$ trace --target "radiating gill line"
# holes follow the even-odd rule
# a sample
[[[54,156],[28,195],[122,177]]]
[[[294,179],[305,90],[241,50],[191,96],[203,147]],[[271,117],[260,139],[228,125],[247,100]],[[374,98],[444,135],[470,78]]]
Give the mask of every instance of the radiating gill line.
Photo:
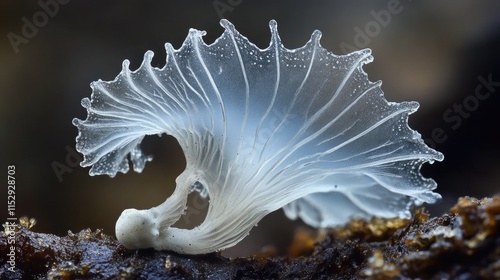
[[[347,131],[353,128],[359,121],[360,120],[355,120],[351,125],[345,128],[341,131],[340,131],[332,137],[330,137],[316,144],[316,146],[319,146],[325,143],[335,139],[339,137],[344,135]],[[331,121],[335,121],[335,118],[334,120]]]
[[[304,145],[310,142],[322,134],[326,130],[331,127],[334,123],[354,106],[359,101],[369,92],[379,86],[379,83],[375,83],[367,89],[351,103],[331,121],[329,123],[307,137],[303,139],[299,142],[295,144],[295,140],[299,138],[312,124],[319,117],[318,113],[321,111],[325,111],[331,104],[335,96],[324,106],[315,114],[309,119],[306,122],[290,141],[287,143],[294,143],[289,145],[286,146],[276,153],[275,156],[276,156],[284,151],[288,151],[287,154],[281,157],[280,161],[276,162],[276,166],[280,164],[290,156],[297,150]],[[353,67],[346,76],[342,84],[345,84],[345,81],[349,79],[352,74],[357,67]],[[357,65],[363,58],[362,58],[353,65]],[[314,156],[304,157],[307,158],[311,158]],[[338,89],[337,92],[341,92]]]
[[[182,111],[182,108],[178,108],[174,102],[174,106],[170,106],[169,102],[165,99],[165,96],[171,93],[164,92],[167,94],[161,94],[159,95],[170,111],[174,112],[181,111]],[[171,121],[176,131],[180,131],[181,130],[179,125],[177,121],[174,121],[177,119],[172,115],[174,114],[169,113],[170,118],[171,116]],[[172,131],[168,131],[168,133],[172,133],[172,136],[174,132]]]
[[[288,116],[297,98],[310,74],[312,67],[314,63],[316,53],[318,46],[317,40],[315,40],[314,46],[310,61],[306,74],[303,79],[301,84],[295,93],[289,107],[287,112],[284,117],[276,128],[271,134],[264,144],[261,153],[260,157],[262,157],[262,153],[266,149],[269,142],[284,123],[286,120],[286,116]],[[270,157],[261,164],[261,166],[257,172],[260,173],[263,168],[276,157],[279,152],[274,155]],[[259,185],[263,179],[269,174],[269,171],[273,170],[278,165],[274,164],[271,168],[267,167],[268,171],[264,175],[259,177],[261,178],[257,182]],[[284,150],[282,148],[280,151]],[[314,37],[314,32],[313,35]]]
[[[267,146],[270,140],[274,137],[276,133],[286,121],[287,117],[290,113],[292,108],[295,104],[295,103],[305,84],[309,77],[312,67],[314,64],[316,54],[318,47],[318,42],[319,38],[316,37],[319,36],[315,33],[313,33],[314,41],[313,43],[314,45],[309,65],[305,75],[300,85],[294,94],[292,100],[285,116],[281,121],[279,125],[276,128],[271,134],[264,144],[263,149],[264,151]],[[259,157],[262,157],[262,153],[261,151],[261,156]],[[267,164],[265,162],[263,165]]]
[[[212,116],[215,115],[211,102],[200,83],[192,69],[188,68],[191,74],[192,72],[193,76],[193,77],[200,87],[203,93],[204,97],[204,99],[201,95],[187,80],[186,78],[180,69],[179,65],[178,65],[177,61],[173,48],[170,44],[166,45],[168,56],[171,57],[178,74],[191,91],[195,93],[196,95],[200,97],[206,107],[211,109],[212,113],[207,115],[211,116],[210,117],[212,130],[214,126],[214,121]]]
[[[352,165],[348,167],[339,168],[335,168],[331,175],[337,173],[354,173],[359,172],[365,174],[366,172],[364,169],[372,167],[380,166],[384,164],[397,162],[402,161],[406,161],[418,159],[422,159],[423,155],[421,154],[415,154],[417,155],[392,157],[392,158],[381,160],[363,164]],[[279,172],[274,175],[268,182],[271,183],[277,178],[279,177],[279,175],[285,171],[290,169],[293,165],[297,164],[297,160],[285,167]],[[432,155],[426,155],[425,159],[426,158],[432,159]],[[323,170],[324,173],[327,170]],[[321,171],[320,169],[317,170]],[[297,172],[300,173],[302,172]]]
[[[244,142],[244,133],[246,129],[249,115],[250,103],[250,88],[246,71],[239,47],[234,36],[233,29],[229,28],[225,30],[228,32],[234,47],[234,49],[237,55],[240,66],[240,69],[243,76],[245,87],[245,107],[243,119],[243,123],[240,131],[240,135],[238,143],[237,151],[235,160],[230,163],[229,170],[228,174],[232,174],[230,172],[235,164],[237,170],[239,167],[240,158],[242,151],[242,146]],[[234,192],[236,188],[234,186],[230,191],[230,196]],[[235,183],[237,186],[241,180],[240,176]],[[225,183],[223,189],[225,189],[226,185]]]
[[[145,104],[151,108],[156,112],[158,113],[156,115],[157,117],[159,112],[162,112],[168,115],[169,115],[167,111],[161,106],[153,106],[149,103],[156,104],[156,101],[154,100],[150,97],[144,94],[143,94],[142,90],[137,87],[133,79],[132,79],[130,70],[129,70],[127,71],[126,72],[126,78],[128,79],[129,83],[133,89],[134,90],[139,94],[148,100],[150,102],[144,102]],[[146,71],[149,73],[151,78],[156,82],[156,78],[154,73],[151,70],[151,55],[149,55],[149,60],[145,61],[144,59],[143,64],[139,69],[139,71],[142,67],[146,67]],[[155,118],[157,119],[165,125],[168,126],[168,125],[164,119],[160,117],[161,118]]]
[[[142,111],[142,108],[135,105],[131,103],[125,102],[124,100],[118,99],[112,94],[109,91],[109,90],[105,88],[102,84],[102,83],[106,83],[101,81],[102,82],[93,83],[94,87],[94,90],[97,90],[98,93],[101,93],[110,98],[115,102],[129,108],[135,109],[137,111]],[[132,111],[128,111],[131,113],[132,113]],[[108,105],[110,105],[109,102]]]
[[[231,29],[226,30],[229,34],[235,50],[239,61],[240,67],[241,72],[243,76],[245,87],[245,110],[243,120],[243,124],[240,133],[240,139],[237,151],[241,151],[241,146],[243,142],[243,138],[244,132],[246,128],[249,112],[250,103],[249,88],[249,84],[244,63],[238,45],[236,41],[233,33]],[[238,162],[239,157],[239,153],[238,153],[235,161]]]
[[[389,146],[394,143],[390,141],[386,141],[385,143],[379,146],[374,147],[374,148],[363,151],[356,153],[355,153],[350,156],[342,158],[335,160],[318,160],[314,162],[336,163],[346,161],[351,159],[357,157],[364,155],[382,148],[388,146]]]
[[[261,119],[257,127],[255,136],[255,140],[252,149],[250,162],[253,162],[255,151],[256,153],[256,145],[259,141],[261,127],[264,121],[268,116],[274,107],[278,92],[279,88],[281,72],[280,63],[280,57],[279,52],[280,44],[278,36],[276,30],[272,30],[271,44],[274,48],[275,59],[276,67],[276,77],[275,84],[270,104]],[[245,182],[245,186],[251,184],[259,175],[262,169],[261,167],[255,171],[254,176],[250,176],[250,179]],[[262,160],[262,156],[265,150],[263,146],[257,162],[259,162]],[[255,190],[252,190],[251,196],[252,195]]]
[[[106,142],[102,142],[98,145],[94,146],[90,148],[83,149],[87,152],[85,154],[87,155],[82,163],[82,167],[90,166],[101,160],[103,156],[112,152],[116,150],[117,151],[140,138],[142,139],[145,135],[141,133],[140,137],[129,137],[132,136],[137,136],[137,132],[129,133],[122,133],[116,136],[112,137]],[[88,154],[92,154],[93,159],[90,161],[88,161]],[[111,145],[111,149],[107,148],[107,149],[103,148],[108,145]],[[127,151],[124,156],[125,156],[131,151]]]
[[[347,82],[352,76],[356,69],[358,69],[359,65],[367,56],[361,56],[353,65],[342,81],[334,94],[330,100],[315,113],[312,117],[308,118],[306,122],[302,125],[301,129],[296,133],[297,137],[301,136],[321,115],[330,108],[333,103],[344,87]],[[346,112],[351,108],[368,92],[380,86],[380,82],[377,82],[367,89],[350,104],[340,113],[336,117],[333,121],[329,122],[327,126],[323,127],[308,138],[314,138],[320,134],[333,124],[337,120]],[[304,142],[307,143],[308,141]]]
[[[148,124],[155,128],[160,129],[160,128],[156,123],[152,123],[149,118],[143,117],[136,114],[129,115],[121,111],[104,111],[92,109],[91,112],[97,115],[105,117],[112,117],[117,119],[117,121],[124,120],[128,120],[132,122],[133,123],[137,123],[142,125],[143,124]],[[88,120],[84,120],[83,122],[86,126],[85,122]],[[127,126],[130,127],[130,124]]]
[[[378,87],[380,83],[374,83],[371,87],[366,90],[359,96],[331,121],[327,125],[311,135],[307,137],[298,143],[287,145],[280,149],[263,164],[263,166],[269,162],[270,160],[275,158],[279,155],[285,151],[288,151],[286,155],[284,155],[277,161],[273,165],[274,169],[282,163],[297,150],[305,144],[308,143],[320,135],[328,128],[347,112],[360,100],[369,92],[373,89]],[[294,143],[296,139],[306,131],[307,126],[303,125],[302,128],[288,143]],[[299,160],[302,160],[312,158],[318,155],[317,153],[312,155],[304,157]],[[350,71],[350,76],[354,72],[355,66]],[[346,76],[345,80],[349,78]],[[358,62],[362,60],[362,57]],[[324,107],[320,110],[322,110],[326,107]],[[289,146],[293,144],[293,147]]]
[[[408,112],[408,108],[404,108],[395,111],[387,116],[386,116],[367,129],[357,134],[356,136],[352,137],[338,145],[330,149],[323,153],[324,154],[329,154],[354,141],[367,134],[384,123],[389,120],[391,120],[396,116],[400,114],[406,113]]]
[[[130,128],[130,124],[129,123],[121,122],[116,122],[118,121],[112,122],[105,122],[103,121],[99,123],[86,123],[85,126],[87,128],[95,128],[93,129],[104,128],[108,129],[115,128]]]
[[[173,82],[172,85],[174,89],[174,92],[176,92],[178,96],[181,96],[180,100],[186,109],[186,110],[195,109],[196,109],[196,107],[195,103],[191,98],[186,90],[186,89],[183,83],[177,83]],[[186,68],[191,69],[190,65]],[[188,111],[191,112],[193,111]]]
[[[195,104],[194,103],[189,97],[186,91],[181,91],[181,90],[177,84],[178,83],[173,83],[174,90],[181,98],[180,100],[182,101],[183,105],[182,107],[185,112],[184,111],[184,116],[188,119],[189,123],[189,130],[194,132],[195,128],[193,124],[193,118],[192,120],[191,115],[193,112],[188,108],[196,108]],[[189,103],[189,105],[185,100],[186,98]]]
[[[371,178],[381,186],[394,193],[396,193],[403,194],[408,196],[417,197],[414,195],[422,194],[423,192],[422,188],[418,188],[414,186],[413,187],[412,189],[405,188],[399,184],[397,188],[393,186],[386,183],[369,173],[366,173],[366,177],[367,176]],[[431,191],[433,189],[426,189],[427,191]],[[428,201],[427,201],[425,202],[432,203]]]
[[[374,159],[384,157],[391,155],[400,150],[404,148],[401,146],[393,150],[388,152],[372,155],[367,157],[367,159],[371,160]]]
[[[211,107],[207,107],[207,111],[206,115],[208,115],[210,122],[210,128],[205,127],[205,123],[203,120],[204,128],[209,131],[214,131],[215,129],[215,124],[214,117],[216,114],[210,100],[208,100],[208,104],[204,103],[206,106],[210,106]],[[198,85],[204,96],[208,97],[202,84],[199,80],[197,76],[191,68],[190,67],[188,68],[191,74],[197,85]]]
[[[373,209],[370,207],[366,207],[360,200],[355,197],[349,192],[342,192],[350,201],[353,204],[359,209],[366,213],[370,215],[372,213],[374,209]]]
[[[198,58],[215,92],[218,99],[222,116],[223,130],[223,136],[221,148],[221,153],[225,152],[225,148],[227,140],[227,119],[224,102],[221,95],[219,90],[209,70],[208,69],[206,64],[201,55],[199,47],[199,41],[201,41],[201,36],[196,36],[197,40],[193,43]],[[222,174],[222,162],[220,160],[217,175],[219,179]]]
[[[303,115],[305,115],[305,119],[309,119],[310,118],[309,113],[311,109],[312,106],[316,100],[317,97],[320,97],[320,94],[319,94],[322,90],[325,84],[329,81],[329,77],[326,77],[324,81],[323,81],[321,85],[318,85],[318,87],[316,91],[312,94],[313,96],[313,97],[309,103],[308,108],[304,111],[307,112]]]
[[[370,167],[379,166],[383,164],[392,163],[403,161],[417,160],[422,159],[428,159],[426,160],[432,159],[432,155],[414,154],[412,155],[408,155],[393,157],[385,159],[362,164],[350,165],[352,166],[336,168],[335,171],[338,172],[343,172],[345,173],[347,171],[351,172],[354,170],[360,170],[365,169]]]
[[[107,106],[115,108],[124,113],[126,112],[133,116],[137,116],[136,120],[143,120],[143,122],[150,123],[152,119],[158,119],[158,116],[133,104],[123,101],[125,100],[120,100],[116,98],[105,88],[102,85],[98,84],[96,89],[98,93],[101,93],[111,98],[114,102],[107,102]],[[97,113],[103,116],[111,116],[107,112],[99,110],[91,106],[87,109],[91,112]],[[136,113],[139,112],[146,112],[149,117],[146,117]],[[120,113],[120,118],[124,119],[128,119],[132,120],[134,118],[126,117]],[[119,108],[118,104],[121,105]],[[134,109],[134,111],[131,110]]]
[[[272,31],[271,44],[274,48],[275,59],[276,67],[276,78],[271,100],[270,104],[264,114],[261,118],[257,127],[256,131],[254,144],[252,150],[251,161],[253,160],[256,144],[260,136],[260,132],[263,122],[267,118],[274,107],[278,92],[279,88],[281,74],[280,59],[279,51],[280,45],[279,39],[275,29]],[[263,148],[260,154],[258,162],[262,160],[262,153],[266,150]]]
[[[126,81],[130,87],[130,89],[134,91],[136,93],[133,98],[140,98],[143,104],[149,107],[153,110],[158,113],[158,108],[157,108],[151,104],[155,104],[155,101],[150,98],[150,97],[143,93],[143,89],[141,89],[135,84],[134,79],[131,78],[132,73],[128,66],[128,64],[126,68],[124,68],[125,76]],[[143,60],[143,64],[139,67],[138,71],[141,71],[143,66],[147,68],[148,64],[146,60]],[[146,100],[148,101],[150,102],[146,102]],[[138,73],[133,73],[136,74]]]

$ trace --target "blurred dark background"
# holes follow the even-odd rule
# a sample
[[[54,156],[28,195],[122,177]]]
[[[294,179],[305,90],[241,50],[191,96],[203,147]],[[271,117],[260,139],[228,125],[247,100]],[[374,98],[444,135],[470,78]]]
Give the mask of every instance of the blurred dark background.
[[[237,0],[193,1],[69,1],[59,0],[23,1],[3,0],[0,4],[0,155],[0,176],[3,188],[0,192],[0,218],[3,222],[7,215],[7,165],[16,165],[16,217],[27,216],[38,219],[34,231],[65,235],[68,230],[77,232],[85,228],[103,228],[106,234],[114,235],[114,224],[121,211],[127,208],[143,209],[158,205],[173,191],[175,177],[185,168],[182,152],[173,138],[152,136],[145,139],[144,150],[155,156],[155,160],[147,165],[142,175],[132,172],[111,178],[104,176],[90,177],[87,170],[75,165],[80,156],[74,152],[77,130],[70,122],[75,117],[85,119],[86,111],[80,105],[80,100],[91,95],[90,82],[100,79],[111,80],[120,72],[123,59],[131,60],[131,69],[138,68],[147,49],[155,51],[154,66],[163,67],[165,59],[164,42],[171,42],[175,48],[181,47],[190,27],[206,31],[205,41],[210,44],[224,31],[219,24],[220,17],[228,18],[241,33],[261,48],[267,47],[270,39],[268,20],[277,19],[281,40],[288,49],[304,46],[314,29],[322,30],[322,46],[337,54],[353,49],[372,48],[375,61],[364,68],[372,81],[383,80],[382,87],[389,101],[415,100],[421,103],[420,110],[410,117],[410,125],[421,133],[426,142],[445,154],[444,162],[424,166],[423,173],[436,180],[443,199],[439,204],[425,206],[435,216],[450,208],[460,196],[490,197],[500,191],[500,154],[498,130],[500,126],[500,1],[310,1],[259,1]],[[289,221],[280,210],[265,218],[244,241],[224,253],[230,256],[242,256],[257,252],[267,245],[275,245],[282,254],[300,221]],[[192,196],[190,200],[195,207],[184,223],[203,219],[203,212],[197,209],[207,204]]]

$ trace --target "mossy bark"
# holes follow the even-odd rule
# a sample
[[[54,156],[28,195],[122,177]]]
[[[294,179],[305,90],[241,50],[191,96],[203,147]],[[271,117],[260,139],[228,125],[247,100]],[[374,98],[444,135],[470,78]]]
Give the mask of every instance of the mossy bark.
[[[22,227],[15,231],[15,268],[13,273],[9,261],[10,249],[8,231],[0,233],[0,279],[7,279],[146,279],[271,279],[351,279],[368,278],[372,279],[411,278],[434,279],[452,278],[465,279],[500,279],[500,197],[478,199],[466,197],[461,199],[449,212],[439,217],[431,218],[420,208],[411,220],[391,219],[374,219],[367,221],[353,220],[348,225],[313,236],[301,231],[297,232],[296,241],[290,246],[290,256],[275,256],[263,255],[244,258],[229,259],[217,254],[189,256],[166,251],[142,250],[129,251],[119,244],[114,237],[107,236],[99,230],[84,230],[76,234],[70,232],[67,236],[59,237],[51,234],[37,233]]]

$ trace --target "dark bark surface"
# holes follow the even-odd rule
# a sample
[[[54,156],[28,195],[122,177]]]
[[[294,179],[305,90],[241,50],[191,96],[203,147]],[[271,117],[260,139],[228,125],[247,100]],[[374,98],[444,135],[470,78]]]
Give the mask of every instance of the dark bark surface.
[[[431,218],[420,208],[411,220],[391,219],[373,219],[367,222],[355,220],[343,227],[324,232],[315,237],[299,231],[290,249],[290,256],[281,257],[265,255],[231,259],[223,257],[216,253],[196,256],[181,255],[166,251],[144,250],[130,251],[121,246],[115,238],[104,234],[99,230],[84,230],[75,234],[70,232],[64,237],[34,232],[22,226],[13,231],[6,230],[0,233],[0,279],[198,279],[358,279],[362,278],[377,279],[402,279],[411,278],[434,279],[450,278],[467,279],[500,279],[500,197],[478,199],[466,197],[461,199],[449,212],[439,217]],[[12,251],[9,236],[15,239],[15,265],[11,260]]]

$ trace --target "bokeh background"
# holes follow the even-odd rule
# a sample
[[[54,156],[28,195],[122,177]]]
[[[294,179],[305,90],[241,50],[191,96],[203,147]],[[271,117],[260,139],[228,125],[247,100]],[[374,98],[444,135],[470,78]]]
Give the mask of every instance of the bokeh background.
[[[84,120],[86,113],[79,100],[91,95],[90,82],[100,79],[111,80],[119,73],[123,59],[131,60],[131,69],[138,68],[147,49],[155,51],[153,66],[162,67],[165,61],[164,42],[171,42],[175,48],[181,47],[190,27],[206,31],[205,41],[210,44],[224,31],[219,24],[220,17],[229,19],[240,32],[261,48],[267,47],[270,39],[268,20],[277,19],[281,40],[288,49],[303,46],[316,28],[322,31],[321,45],[337,54],[344,53],[349,49],[372,48],[375,61],[364,68],[372,81],[382,80],[386,98],[391,101],[415,100],[421,103],[419,111],[410,117],[410,125],[421,133],[429,144],[445,154],[445,162],[424,166],[422,172],[436,180],[443,199],[439,204],[426,206],[435,216],[450,208],[460,196],[490,197],[500,191],[500,144],[498,133],[500,122],[500,1],[490,1],[282,1],[219,0],[211,1],[77,1],[59,0],[24,1],[4,0],[0,4],[0,186],[0,220],[4,221],[7,215],[7,165],[16,165],[16,217],[27,216],[38,219],[34,231],[65,235],[69,229],[74,232],[87,228],[103,228],[106,234],[114,235],[114,223],[124,208],[144,209],[161,204],[173,191],[175,177],[184,169],[183,153],[172,137],[147,137],[143,145],[145,151],[154,155],[155,161],[148,163],[142,175],[132,172],[111,178],[105,176],[89,177],[87,169],[76,165],[81,158],[74,150],[77,129],[70,123],[75,116]],[[258,252],[266,246],[275,246],[280,254],[284,254],[296,228],[305,225],[299,221],[289,221],[280,210],[265,218],[244,241],[223,253],[229,256],[243,256]],[[190,197],[191,213],[182,222],[192,225],[203,218],[203,207],[206,203],[195,197]],[[493,81],[480,89],[482,101],[475,96],[477,87],[483,84],[480,79]],[[36,29],[29,29],[26,22],[37,23]],[[41,3],[52,3],[48,13]]]

